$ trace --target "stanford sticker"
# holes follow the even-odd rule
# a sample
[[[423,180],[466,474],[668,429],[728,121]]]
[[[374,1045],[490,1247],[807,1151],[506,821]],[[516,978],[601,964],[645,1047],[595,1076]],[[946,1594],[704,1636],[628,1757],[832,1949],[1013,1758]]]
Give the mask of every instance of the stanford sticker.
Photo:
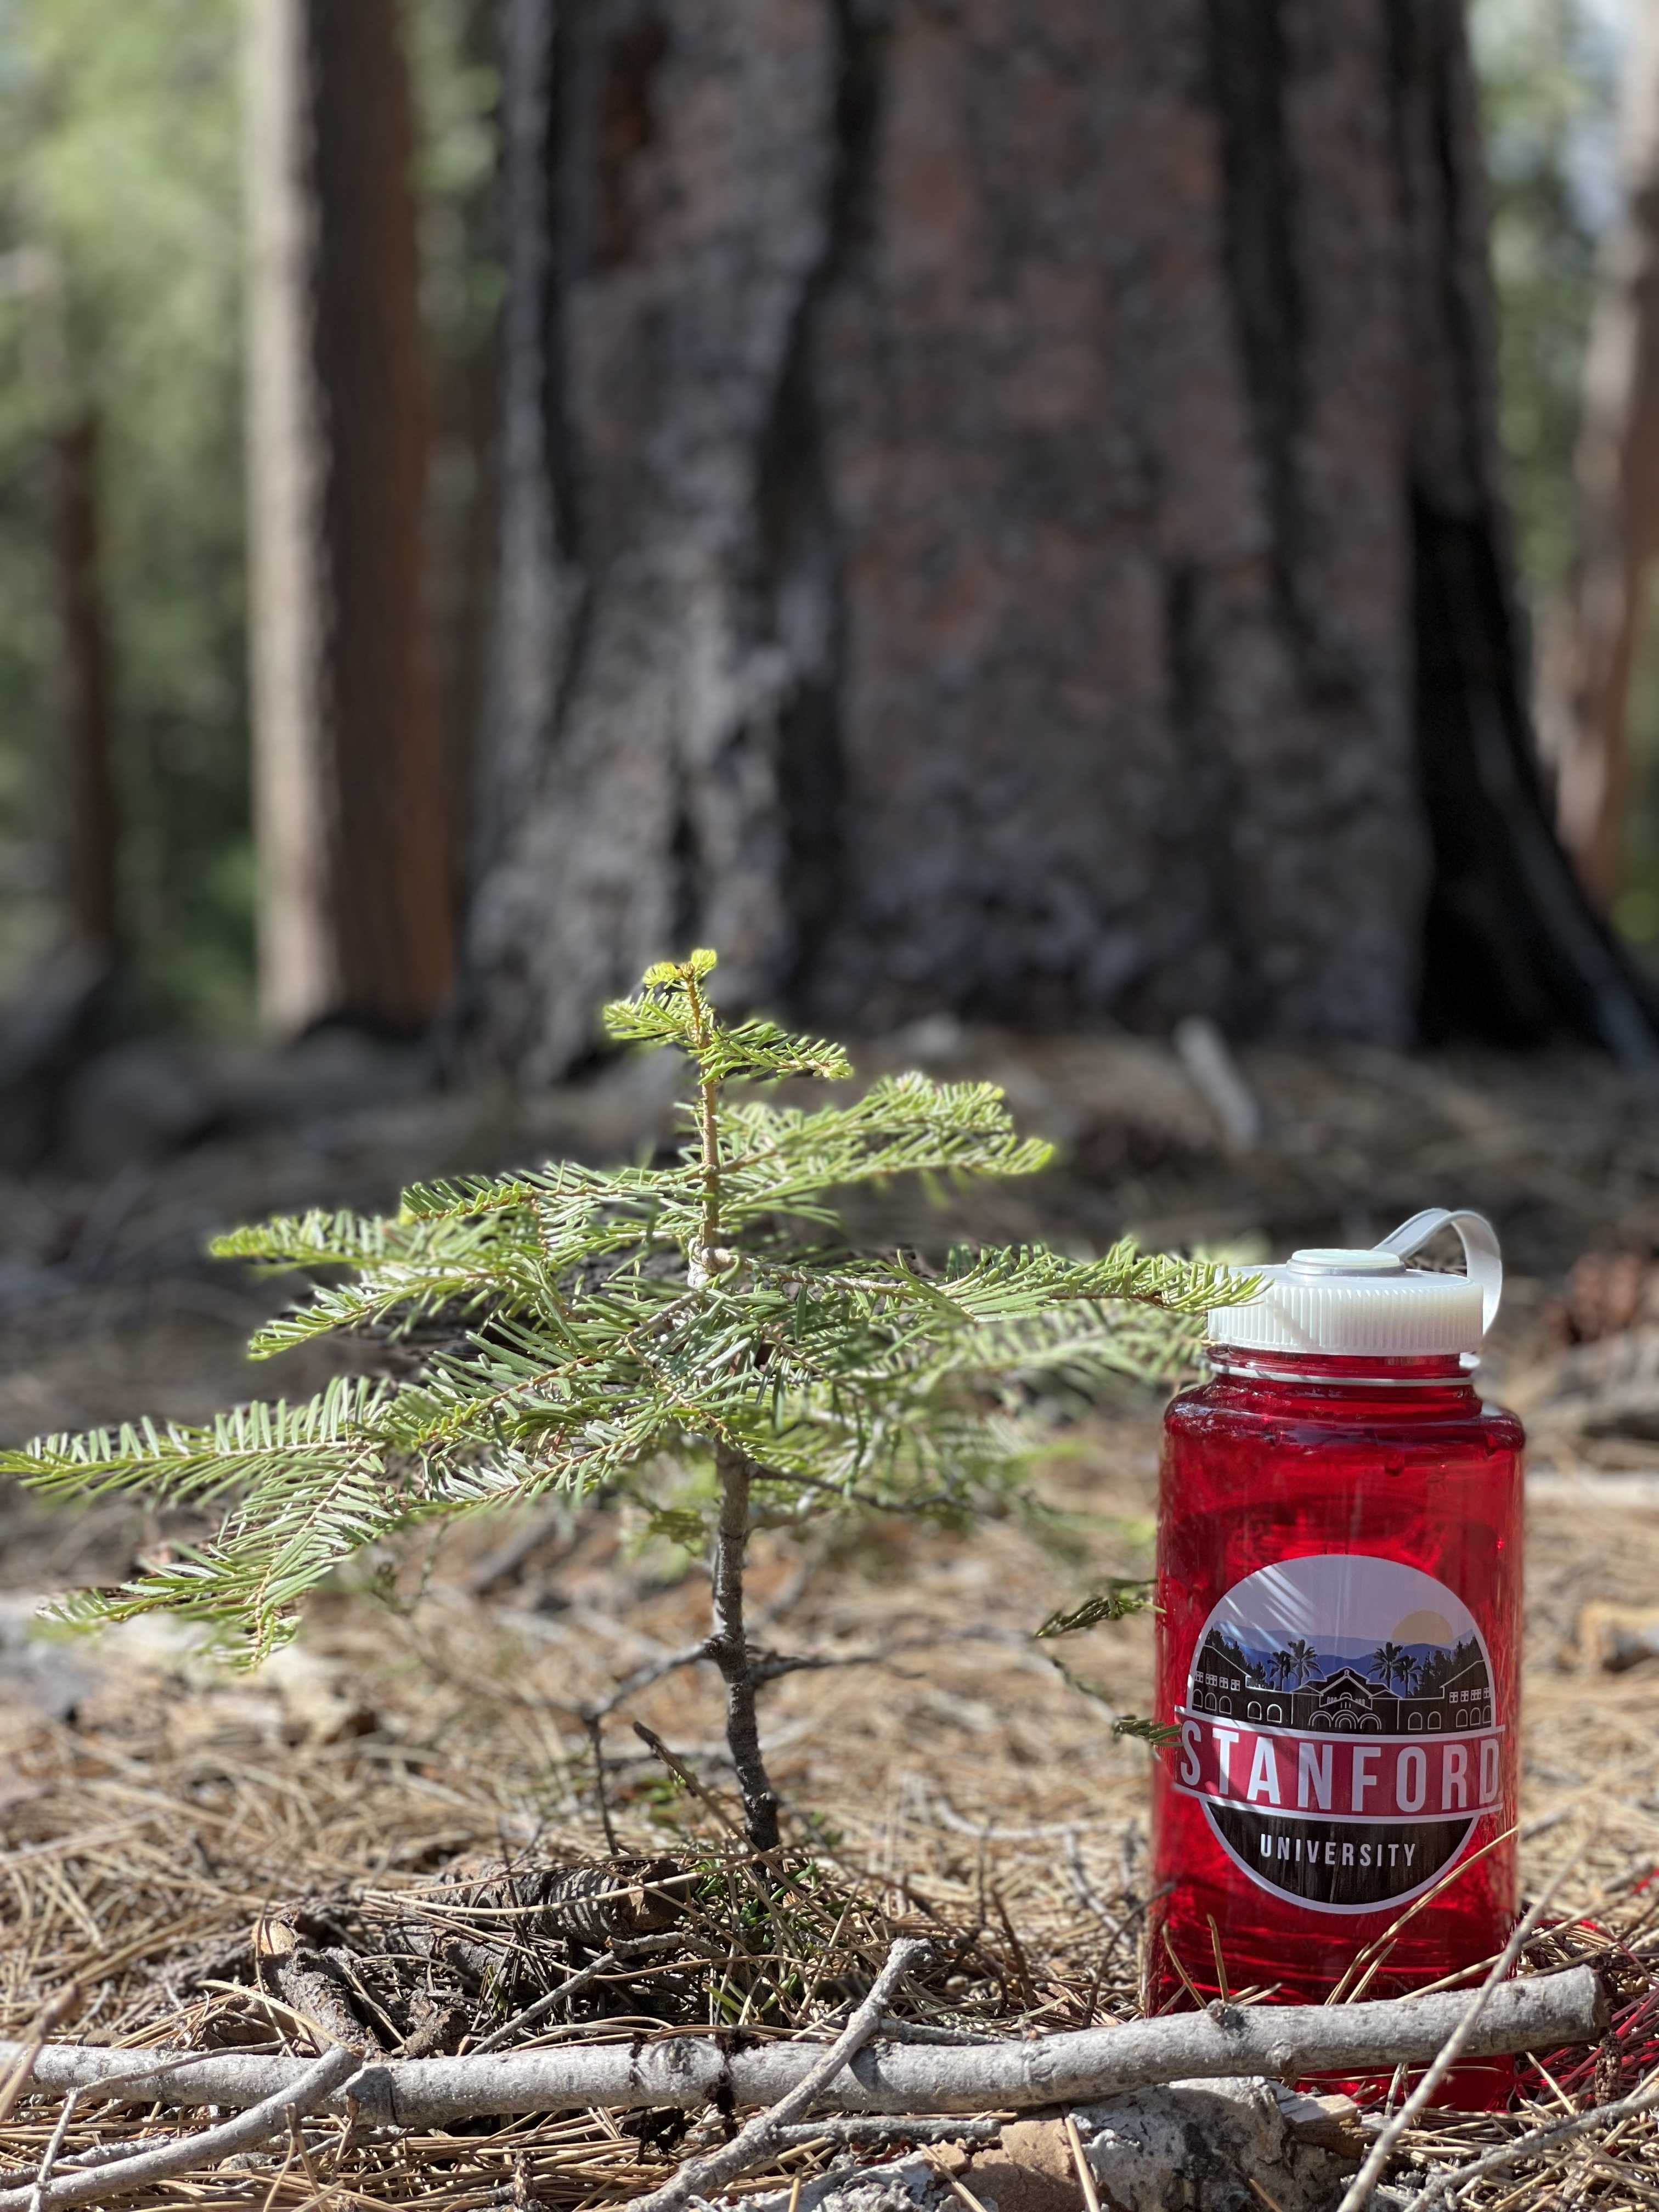
[[[1292,1559],[1238,1582],[1210,1614],[1193,1658],[1175,1755],[1176,1789],[1201,1801],[1217,1839],[1253,1881],[1317,1911],[1360,1912],[1411,1898],[1431,1884],[1464,1850],[1480,1819],[1499,1803],[1501,1730],[1487,1650],[1469,1612],[1446,1586],[1419,1571],[1378,1558],[1346,1554]]]

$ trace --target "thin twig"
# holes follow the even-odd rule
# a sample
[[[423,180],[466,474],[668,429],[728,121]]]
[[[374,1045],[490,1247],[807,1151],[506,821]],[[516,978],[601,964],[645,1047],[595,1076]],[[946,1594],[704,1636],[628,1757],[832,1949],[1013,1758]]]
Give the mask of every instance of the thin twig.
[[[684,1950],[692,1940],[678,1929],[674,1934],[632,1938],[607,1951],[505,2022],[484,2039],[471,2045],[466,2056],[482,2056],[501,2047],[525,2028],[538,2022],[562,2000],[580,1993],[601,1975],[627,1961],[668,1950]]]
[[[1341,2201],[1338,2212],[1363,2212],[1397,2142],[1419,2112],[1422,2111],[1466,2047],[1498,1984],[1503,1981],[1554,1897],[1583,1855],[1582,1849],[1559,1869],[1516,1929],[1450,2035],[1415,2087],[1381,2130]]]
[[[919,2143],[994,2141],[1006,2123],[1004,2116],[894,2116],[858,2114],[825,2117],[779,2128],[776,2137],[784,2149],[811,2143],[851,2146],[899,2141]]]
[[[1102,2212],[1101,2201],[1093,2172],[1089,2162],[1074,2113],[1068,2111],[1065,2117],[1065,2125],[1077,2174],[1085,2201],[1088,2212]]]
[[[580,1717],[592,1750],[594,1768],[596,1798],[609,1852],[613,1859],[620,1855],[605,1785],[600,1717],[597,1714],[583,1712]]]
[[[1534,2130],[1456,2168],[1444,2168],[1431,2177],[1407,2208],[1405,2212],[1428,2212],[1444,2195],[1599,2126],[1621,2124],[1659,2107],[1659,2069],[1656,2069],[1638,2089],[1626,2097]]]
[[[619,1965],[617,1954],[608,1950],[528,2006],[486,2038],[471,2046],[468,2056],[483,2056],[502,2046],[525,2028],[538,2022],[562,2000],[581,1992],[602,1973]],[[678,1936],[672,1940],[678,1945],[683,1940]]]
[[[988,2209],[979,2197],[953,2172],[946,2166],[936,2153],[924,2148],[922,2156],[951,2192],[967,2209],[967,2212],[988,2212]]]
[[[27,2090],[37,2060],[56,2028],[74,2013],[81,2001],[80,1987],[72,1982],[50,1997],[41,2008],[23,2049],[0,2085],[0,2126],[4,2124]]]
[[[68,2131],[80,2093],[72,2089],[67,2095],[55,2127],[44,2152],[34,2181],[28,2193],[29,2212],[43,2212],[45,2197],[58,2156]]]
[[[608,1717],[631,1697],[674,1672],[711,1658],[705,1640],[665,1654],[641,1665],[617,1685],[611,1694],[599,1704],[582,1709],[580,1715],[584,1726],[591,1731],[593,1723]]]
[[[232,2119],[193,2136],[183,2137],[133,2157],[66,2177],[42,2190],[39,2185],[0,2191],[0,2212],[59,2212],[61,2208],[96,2203],[106,2196],[143,2188],[223,2159],[283,2130],[289,2107],[302,2117],[362,2067],[361,2055],[339,2045],[331,2047],[295,2081]]]
[[[652,1753],[687,1790],[714,1814],[730,1834],[736,1835],[740,1832],[736,1823],[702,1784],[686,1764],[673,1753],[658,1735],[643,1723],[635,1720],[631,1724],[635,1732]]]
[[[933,1948],[923,1941],[906,1940],[895,1942],[874,1984],[836,2041],[796,2086],[768,2111],[752,2118],[733,2140],[702,2159],[690,2161],[661,2189],[633,2200],[629,2212],[677,2212],[693,2197],[701,2197],[771,2160],[781,2147],[779,2130],[797,2121],[877,2033],[892,1992],[905,1972],[919,1964]]]

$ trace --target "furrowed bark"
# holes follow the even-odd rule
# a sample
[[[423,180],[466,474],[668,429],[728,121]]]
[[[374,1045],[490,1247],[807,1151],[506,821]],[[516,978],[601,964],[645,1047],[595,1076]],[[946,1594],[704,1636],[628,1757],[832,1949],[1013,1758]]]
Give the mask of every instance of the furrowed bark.
[[[1174,2081],[1258,2074],[1282,2079],[1431,2062],[1468,2009],[1467,1991],[1413,1999],[1325,2007],[1224,2007],[1112,2027],[960,2047],[886,2043],[867,2047],[820,2096],[823,2106],[849,2112],[971,2112],[1084,2102]],[[431,2125],[477,2116],[587,2108],[698,2107],[719,2094],[746,2107],[777,2104],[823,2056],[823,2046],[793,2040],[728,2053],[715,2040],[673,2033],[660,2039],[366,2065],[319,2107],[342,2112],[351,2097],[368,2124]],[[38,2089],[95,2088],[101,2096],[127,2103],[256,2105],[303,2078],[307,2062],[259,2055],[120,2051],[57,2045],[40,2053],[33,2076]],[[1611,2017],[1605,1993],[1592,1968],[1582,1966],[1498,1989],[1465,2049],[1470,2057],[1595,2042]],[[0,2069],[16,2062],[27,2046],[2,2044]]]
[[[509,331],[534,327],[536,374],[510,384],[544,458],[508,494],[538,588],[503,593],[501,665],[525,678],[502,701],[469,957],[478,1041],[536,1082],[591,1049],[591,1007],[665,953],[718,944],[726,1003],[792,1003],[811,1021],[883,1030],[938,1009],[1038,1029],[1109,1019],[1160,1032],[1197,1013],[1238,1036],[1591,1036],[1629,1061],[1654,1056],[1654,1010],[1571,878],[1534,771],[1498,446],[1481,149],[1461,0],[972,0],[890,9],[854,0],[600,0],[581,10],[513,0],[508,21],[542,23],[537,74],[507,88],[532,190],[513,197]]]
[[[726,1736],[744,1802],[746,1832],[755,1850],[766,1852],[779,1846],[778,1800],[764,1764],[758,1734],[756,1678],[747,1640],[744,1612],[744,1570],[750,1523],[750,1462],[731,1447],[716,1448],[722,1497],[714,1547],[713,1579],[714,1631],[705,1649],[721,1674],[726,1691]]]

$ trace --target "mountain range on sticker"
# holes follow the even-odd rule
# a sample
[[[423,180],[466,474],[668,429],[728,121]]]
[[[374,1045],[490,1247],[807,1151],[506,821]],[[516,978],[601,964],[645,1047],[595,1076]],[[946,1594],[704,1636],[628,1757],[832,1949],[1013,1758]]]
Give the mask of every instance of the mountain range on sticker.
[[[1473,1635],[1450,1644],[1397,1643],[1389,1638],[1325,1638],[1316,1645],[1304,1638],[1292,1638],[1284,1646],[1265,1649],[1249,1644],[1220,1629],[1211,1627],[1193,1662],[1194,1681],[1221,1673],[1237,1676],[1237,1687],[1263,1690],[1293,1690],[1316,1686],[1347,1669],[1380,1688],[1401,1690],[1418,1697],[1431,1695],[1449,1684],[1474,1674],[1486,1680],[1485,1654]]]

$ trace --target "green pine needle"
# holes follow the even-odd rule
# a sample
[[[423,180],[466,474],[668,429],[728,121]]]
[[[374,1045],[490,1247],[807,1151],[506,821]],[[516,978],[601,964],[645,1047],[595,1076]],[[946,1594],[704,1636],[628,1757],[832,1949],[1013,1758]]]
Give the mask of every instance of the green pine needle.
[[[1074,1608],[1060,1609],[1049,1614],[1035,1632],[1040,1641],[1084,1631],[1103,1622],[1120,1620],[1150,1607],[1152,1583],[1143,1579],[1113,1577],[1103,1591],[1092,1595]]]
[[[860,1510],[918,1513],[959,1526],[1017,1492],[1042,1442],[1044,1405],[1095,1398],[1118,1376],[1169,1381],[1192,1361],[1206,1309],[1251,1296],[1255,1282],[1212,1263],[1139,1253],[1127,1241],[1093,1261],[1036,1246],[955,1251],[936,1273],[909,1255],[850,1256],[841,1240],[834,1193],[906,1174],[953,1182],[1037,1172],[1051,1148],[1019,1134],[995,1085],[884,1076],[854,1101],[810,1110],[751,1087],[851,1075],[842,1048],[756,1018],[726,1024],[708,995],[713,952],[650,969],[637,995],[604,1010],[614,1041],[682,1054],[690,1078],[684,1144],[669,1164],[596,1170],[572,1164],[417,1185],[386,1218],[316,1212],[233,1231],[213,1243],[219,1256],[319,1277],[307,1299],[255,1334],[255,1357],[333,1332],[414,1338],[423,1348],[412,1376],[395,1382],[338,1379],[310,1404],[244,1406],[201,1427],[142,1423],[0,1452],[0,1470],[59,1500],[120,1492],[219,1511],[217,1533],[196,1549],[155,1562],[118,1589],[81,1594],[64,1613],[85,1625],[163,1608],[208,1624],[222,1645],[252,1664],[291,1632],[307,1594],[344,1559],[410,1522],[488,1510],[556,1490],[573,1498],[601,1488],[635,1498],[659,1533],[692,1546],[708,1530],[716,1453],[738,1452],[752,1468],[757,1516],[773,1526]],[[1048,1637],[1119,1614],[1085,1608],[1043,1624]]]

